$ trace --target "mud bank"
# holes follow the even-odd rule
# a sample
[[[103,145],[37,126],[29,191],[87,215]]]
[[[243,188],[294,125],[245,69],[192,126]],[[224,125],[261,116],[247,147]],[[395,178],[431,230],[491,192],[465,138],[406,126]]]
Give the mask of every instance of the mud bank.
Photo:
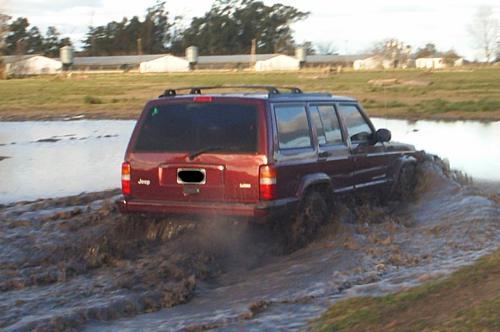
[[[466,178],[448,170],[443,163],[429,159],[418,167],[419,182],[415,198],[407,202],[394,202],[384,205],[369,201],[339,205],[330,223],[321,230],[321,235],[305,248],[290,254],[284,253],[279,235],[266,228],[224,220],[168,219],[131,222],[120,216],[113,204],[118,192],[112,191],[48,200],[12,204],[0,207],[0,328],[7,331],[76,329],[122,331],[131,330],[225,330],[300,329],[338,299],[360,295],[377,295],[402,289],[448,273],[497,248],[500,238],[500,203],[481,191],[463,183]]]

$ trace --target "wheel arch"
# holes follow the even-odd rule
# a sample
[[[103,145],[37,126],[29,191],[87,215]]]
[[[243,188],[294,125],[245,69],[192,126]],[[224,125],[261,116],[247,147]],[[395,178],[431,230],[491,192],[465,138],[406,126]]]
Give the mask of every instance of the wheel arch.
[[[298,187],[296,195],[301,201],[308,191],[315,189],[325,193],[325,194],[330,195],[333,193],[332,188],[331,180],[329,176],[323,172],[315,173],[306,175],[302,178]]]

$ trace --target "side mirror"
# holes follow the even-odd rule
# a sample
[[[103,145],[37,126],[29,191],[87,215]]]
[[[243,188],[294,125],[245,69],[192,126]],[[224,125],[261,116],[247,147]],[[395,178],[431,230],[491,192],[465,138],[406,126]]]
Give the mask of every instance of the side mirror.
[[[377,130],[375,135],[376,141],[377,142],[389,142],[391,139],[391,132],[387,129],[383,129],[383,128]]]

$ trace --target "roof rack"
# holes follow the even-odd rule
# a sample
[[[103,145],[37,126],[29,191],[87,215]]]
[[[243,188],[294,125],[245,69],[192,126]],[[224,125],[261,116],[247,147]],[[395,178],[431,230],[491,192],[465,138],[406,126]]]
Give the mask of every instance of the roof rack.
[[[172,89],[166,89],[163,94],[159,96],[160,98],[165,97],[172,97],[176,96],[178,91],[189,91],[189,94],[202,94],[202,90],[225,89],[248,89],[265,90],[270,95],[278,95],[282,93],[279,89],[289,90],[291,94],[303,94],[302,89],[295,87],[289,87],[283,86],[278,88],[274,86],[264,85],[215,85],[213,86],[203,86],[183,87]]]

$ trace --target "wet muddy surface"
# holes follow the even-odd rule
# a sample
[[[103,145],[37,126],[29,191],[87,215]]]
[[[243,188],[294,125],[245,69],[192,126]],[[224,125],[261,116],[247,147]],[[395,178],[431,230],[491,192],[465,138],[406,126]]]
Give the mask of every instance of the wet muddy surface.
[[[292,253],[286,252],[281,236],[268,227],[212,218],[175,218],[156,220],[127,220],[119,214],[113,204],[119,192],[111,191],[62,198],[0,206],[0,301],[0,329],[8,331],[81,329],[91,331],[238,330],[305,329],[309,321],[338,299],[361,295],[378,295],[406,288],[446,274],[500,247],[500,200],[497,195],[465,184],[466,178],[455,172],[450,172],[443,162],[428,160],[418,166],[419,181],[415,197],[405,202],[391,202],[382,205],[368,199],[337,205],[330,222],[308,246]]]

